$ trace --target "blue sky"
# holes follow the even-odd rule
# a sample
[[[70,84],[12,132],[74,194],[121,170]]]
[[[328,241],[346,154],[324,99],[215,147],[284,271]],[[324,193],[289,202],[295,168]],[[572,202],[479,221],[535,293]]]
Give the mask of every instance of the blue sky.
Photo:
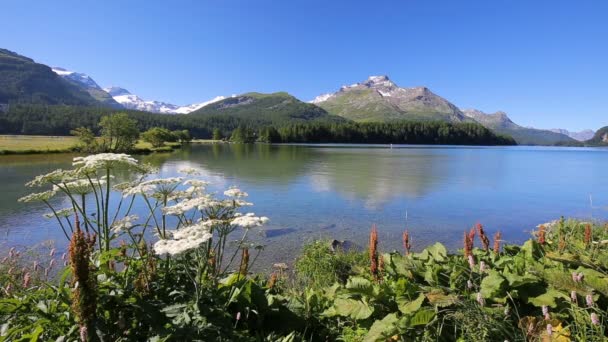
[[[504,110],[518,123],[542,128],[595,129],[608,124],[608,22],[608,1],[508,1],[504,0],[446,1],[323,1],[313,0],[265,1],[88,1],[4,0],[0,14],[0,46],[33,58],[39,62],[90,74],[101,86],[119,85],[144,98],[183,104],[203,101],[216,96],[251,91],[286,91],[306,101],[321,93],[337,90],[342,85],[364,80],[370,75],[387,74],[400,86],[425,86],[462,108],[474,107],[489,112]]]

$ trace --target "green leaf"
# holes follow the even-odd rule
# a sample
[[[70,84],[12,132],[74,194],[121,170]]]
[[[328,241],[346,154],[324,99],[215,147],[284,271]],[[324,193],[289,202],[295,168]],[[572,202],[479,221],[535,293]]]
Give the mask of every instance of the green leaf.
[[[352,293],[358,293],[367,295],[371,295],[373,292],[373,287],[371,282],[367,279],[360,277],[355,276],[348,279],[347,283],[345,287]]]
[[[428,251],[432,257],[435,261],[444,261],[447,257],[447,250],[444,245],[438,242],[437,242],[432,246],[427,248]]]
[[[432,310],[426,309],[422,309],[415,314],[409,322],[410,327],[411,326],[426,325],[434,318],[435,314],[436,313]]]
[[[410,314],[415,312],[415,311],[419,310],[423,303],[425,298],[425,295],[421,293],[415,300],[407,302],[398,302],[399,309],[402,313],[406,314]]]
[[[373,314],[374,309],[364,302],[360,300],[356,300],[348,298],[339,298],[335,300],[334,305],[335,314],[340,316],[349,317],[357,320],[361,320],[369,318]]]
[[[569,297],[554,289],[549,289],[547,292],[539,296],[535,297],[528,298],[529,303],[538,307],[545,306],[549,306],[555,308],[557,305],[555,300],[559,298],[569,299]]]
[[[396,324],[398,321],[396,314],[392,313],[386,316],[381,320],[375,321],[368,332],[363,341],[366,342],[379,341],[383,341],[394,334],[396,330]]]
[[[484,298],[502,297],[503,291],[506,281],[497,271],[490,270],[489,275],[484,278],[483,279],[480,286],[481,288],[480,292]]]
[[[539,278],[533,275],[529,274],[520,275],[513,273],[508,272],[504,272],[503,274],[506,279],[511,287],[518,287],[523,285],[535,283],[539,281]]]

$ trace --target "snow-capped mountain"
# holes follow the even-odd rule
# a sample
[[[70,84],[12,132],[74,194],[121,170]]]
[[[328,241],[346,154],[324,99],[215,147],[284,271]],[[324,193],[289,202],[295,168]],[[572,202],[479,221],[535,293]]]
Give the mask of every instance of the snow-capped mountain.
[[[317,105],[333,114],[357,121],[380,121],[409,119],[414,120],[437,120],[453,122],[469,121],[457,107],[445,99],[435,94],[425,87],[414,87],[408,88],[400,87],[390,80],[388,76],[370,76],[367,80],[346,86],[342,86],[337,92],[319,95],[310,102]]]
[[[101,89],[101,87],[89,76],[85,74],[67,70],[63,68],[57,67],[52,67],[52,71],[66,79],[70,80],[79,84],[87,88]]]
[[[95,82],[91,77],[86,74],[72,71],[59,67],[52,67],[51,70],[64,79],[73,84],[79,87],[87,92],[95,99],[103,104],[107,105],[114,108],[122,108],[122,106],[116,101]]]
[[[583,130],[579,132],[575,132],[564,129],[551,129],[550,131],[558,133],[564,134],[576,140],[581,141],[586,141],[593,138],[595,134],[595,131],[590,129]]]
[[[112,96],[114,100],[123,106],[124,108],[143,111],[166,114],[187,114],[203,107],[209,104],[225,99],[226,97],[222,96],[218,96],[208,101],[182,106],[172,104],[160,101],[147,101],[123,88],[114,86],[102,89]]]

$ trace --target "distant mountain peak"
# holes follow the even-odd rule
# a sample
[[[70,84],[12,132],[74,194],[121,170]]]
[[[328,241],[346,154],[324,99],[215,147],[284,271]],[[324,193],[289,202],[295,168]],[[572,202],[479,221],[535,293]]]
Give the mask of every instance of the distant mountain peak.
[[[103,89],[105,91],[111,95],[112,96],[131,95],[131,93],[127,90],[123,88],[116,86],[111,86]]]
[[[91,77],[86,74],[68,70],[64,68],[60,67],[51,67],[52,71],[58,75],[64,78],[74,82],[86,88],[90,88],[98,90],[101,90],[101,88]]]
[[[566,129],[550,129],[550,131],[563,134],[568,136],[576,140],[581,141],[586,141],[593,138],[596,132],[590,129],[587,129],[577,132],[570,131]]]

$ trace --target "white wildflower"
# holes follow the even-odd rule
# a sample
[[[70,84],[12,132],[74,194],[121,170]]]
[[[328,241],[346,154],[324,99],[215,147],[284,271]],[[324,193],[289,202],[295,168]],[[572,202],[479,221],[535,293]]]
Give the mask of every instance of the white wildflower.
[[[44,214],[43,216],[48,219],[56,217],[55,216],[55,215],[60,218],[70,217],[74,213],[74,209],[71,207],[67,208],[65,208],[58,210],[55,211],[55,213],[52,212]]]
[[[189,175],[199,175],[201,174],[200,170],[190,167],[187,168],[181,169],[180,168],[179,172],[182,173]]]
[[[25,184],[29,187],[42,186],[48,184],[56,183],[60,183],[73,178],[74,176],[74,171],[69,171],[58,169],[46,174],[37,176],[31,181]]]
[[[77,179],[72,181],[66,182],[60,185],[54,185],[53,190],[57,191],[59,190],[68,192],[72,194],[81,195],[85,195],[90,193],[94,191],[95,187],[99,188],[107,182],[103,179],[96,181],[91,182],[87,179]]]
[[[174,255],[179,254],[198,247],[212,238],[212,234],[210,233],[209,224],[205,221],[201,221],[201,222],[170,232],[173,238],[160,240],[154,244],[155,253],[159,255],[167,254]]]
[[[244,228],[248,228],[260,226],[268,222],[270,220],[266,217],[256,217],[254,213],[247,213],[247,214],[237,217],[230,222],[231,225],[240,226]]]
[[[122,192],[124,198],[134,195],[142,194],[143,195],[147,195],[151,193],[156,190],[156,186],[154,185],[146,185],[142,183],[136,185],[129,188],[125,188]]]
[[[128,215],[130,216],[126,216],[121,219],[117,220],[112,224],[111,229],[114,233],[119,233],[123,231],[127,231],[131,229],[137,225],[132,222],[139,219],[140,218],[136,215]]]
[[[149,180],[142,182],[142,184],[147,185],[173,185],[177,183],[179,183],[184,179],[181,177],[173,177],[171,178],[157,178]]]
[[[171,206],[164,207],[162,210],[165,215],[178,216],[198,207],[200,211],[203,210],[199,208],[205,208],[210,199],[204,195],[203,197],[198,197],[183,201]]]
[[[57,193],[53,190],[49,190],[47,191],[36,193],[32,193],[26,196],[22,197],[18,199],[18,202],[26,203],[43,201],[47,201],[51,198]]]
[[[224,195],[230,197],[238,198],[243,197],[247,197],[248,195],[248,193],[244,192],[237,188],[233,187],[229,189],[225,191],[224,190]]]
[[[79,172],[87,173],[97,171],[95,170],[112,169],[118,167],[124,167],[130,169],[139,169],[139,165],[137,160],[129,155],[125,154],[107,153],[101,153],[99,154],[91,155],[83,157],[75,157],[73,160],[73,166],[77,167]]]

